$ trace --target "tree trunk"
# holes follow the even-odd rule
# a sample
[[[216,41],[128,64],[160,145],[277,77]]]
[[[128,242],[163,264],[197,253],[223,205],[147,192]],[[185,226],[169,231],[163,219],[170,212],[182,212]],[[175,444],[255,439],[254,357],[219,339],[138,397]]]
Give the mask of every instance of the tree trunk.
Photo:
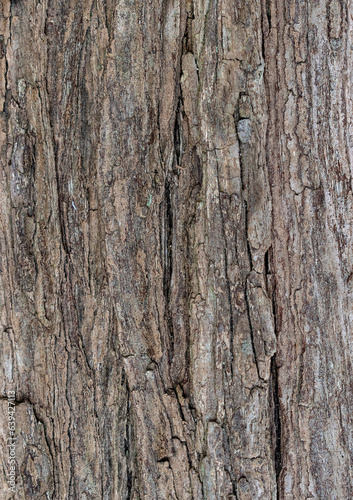
[[[4,499],[218,499],[353,499],[352,271],[353,51],[353,6],[350,0],[89,0],[2,0],[0,16],[1,278],[0,297],[1,317],[0,484]],[[8,414],[12,389],[15,393],[16,485],[14,494],[9,483]]]

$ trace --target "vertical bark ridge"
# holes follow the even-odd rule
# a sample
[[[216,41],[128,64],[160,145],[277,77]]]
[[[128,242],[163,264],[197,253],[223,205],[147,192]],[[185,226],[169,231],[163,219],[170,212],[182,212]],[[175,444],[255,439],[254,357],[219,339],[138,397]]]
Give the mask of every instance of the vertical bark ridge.
[[[346,343],[351,334],[345,302],[349,264],[345,257],[351,245],[349,234],[351,223],[342,213],[349,214],[351,204],[350,183],[350,159],[345,146],[346,115],[351,105],[344,99],[348,61],[345,47],[351,37],[348,27],[348,19],[341,4],[335,1],[300,4],[294,1],[286,4],[271,1],[271,16],[272,28],[266,42],[267,78],[270,107],[269,148],[269,170],[274,211],[273,266],[276,282],[275,295],[279,350],[276,357],[282,440],[282,468],[279,478],[280,498],[299,498],[309,496],[316,498],[347,498],[351,496],[350,466],[351,445],[345,429],[351,425],[341,420],[340,415],[350,413],[347,392],[351,390],[342,382],[351,365],[350,350]],[[328,433],[336,436],[331,440]]]

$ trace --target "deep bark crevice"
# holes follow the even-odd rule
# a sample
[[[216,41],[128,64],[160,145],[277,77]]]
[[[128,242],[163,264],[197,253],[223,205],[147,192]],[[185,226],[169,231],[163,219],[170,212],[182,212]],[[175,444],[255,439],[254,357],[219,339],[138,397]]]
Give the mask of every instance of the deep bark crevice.
[[[174,347],[174,337],[172,312],[170,303],[171,299],[172,274],[173,272],[173,214],[172,203],[171,183],[169,179],[169,173],[167,173],[165,184],[165,222],[164,261],[163,287],[166,306],[166,319],[170,343],[171,350],[170,354],[172,359]]]
[[[271,360],[271,382],[273,402],[273,418],[275,439],[274,446],[274,458],[276,475],[277,483],[277,498],[280,499],[280,489],[279,478],[282,468],[282,452],[281,429],[280,402],[279,394],[278,377],[278,369],[276,363],[276,355],[274,355]]]

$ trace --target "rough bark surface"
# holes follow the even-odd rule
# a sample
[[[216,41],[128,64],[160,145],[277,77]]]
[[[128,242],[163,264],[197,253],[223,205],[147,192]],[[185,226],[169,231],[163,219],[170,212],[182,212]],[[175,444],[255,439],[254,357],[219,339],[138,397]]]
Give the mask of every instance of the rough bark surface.
[[[1,388],[0,411],[0,485],[3,499],[208,499],[353,499],[352,279],[353,49],[353,4],[336,0],[2,0],[0,15],[0,240]],[[7,480],[7,391],[16,390],[17,479],[16,494],[9,491]]]

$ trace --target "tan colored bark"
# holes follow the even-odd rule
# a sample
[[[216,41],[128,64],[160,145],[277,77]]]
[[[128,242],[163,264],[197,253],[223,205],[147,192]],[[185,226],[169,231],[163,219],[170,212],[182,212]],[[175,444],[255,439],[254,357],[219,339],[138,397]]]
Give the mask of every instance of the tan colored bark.
[[[1,334],[0,486],[5,498],[100,499],[352,499],[352,431],[351,348],[352,156],[352,5],[333,0],[220,0],[173,0],[153,2],[120,0],[3,0],[0,16],[1,278],[0,294]],[[7,393],[16,389],[17,485],[14,497],[6,483]]]

